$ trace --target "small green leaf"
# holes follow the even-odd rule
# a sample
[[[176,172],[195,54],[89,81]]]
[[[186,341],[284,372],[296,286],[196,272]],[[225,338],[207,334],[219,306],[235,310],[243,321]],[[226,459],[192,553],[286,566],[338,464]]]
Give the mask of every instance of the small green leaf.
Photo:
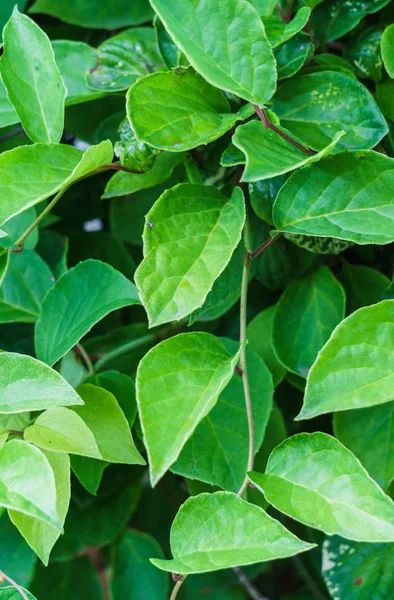
[[[70,457],[71,461],[71,467],[74,474],[85,489],[91,494],[96,495],[98,491],[104,472],[109,463],[105,461],[90,458],[83,456],[73,455]]]
[[[237,121],[253,114],[253,107],[245,107],[244,112],[232,114],[229,102],[222,93],[204,80],[200,75],[189,69],[185,71],[168,71],[161,73],[155,73],[139,79],[129,90],[127,96],[127,115],[138,139],[160,149],[180,152],[194,148],[201,144],[207,144],[220,137],[235,125]]]
[[[311,13],[310,7],[302,7],[297,12],[293,19],[289,23],[285,23],[279,16],[271,17],[263,19],[263,21],[267,37],[269,42],[273,48],[282,44],[291,38],[304,28],[308,21]]]
[[[390,190],[394,180],[394,160],[372,151],[347,151],[325,159],[320,162],[298,171],[292,175],[281,189],[274,206],[273,217],[277,230],[291,233],[324,237],[334,237],[339,239],[352,241],[358,244],[386,244],[394,241],[394,201]]]
[[[248,503],[234,494],[227,492],[218,492],[214,494],[201,494],[188,499],[181,507],[173,523],[171,531],[171,550],[174,557],[172,560],[152,559],[152,563],[160,569],[181,574],[200,573],[233,567],[253,564],[294,555],[313,548],[312,544],[305,543],[292,534],[277,521],[273,519],[261,508]]]
[[[256,10],[245,0],[228,0],[225,4],[220,0],[198,0],[181,4],[176,0],[151,0],[151,4],[178,47],[183,51],[195,70],[214,86],[234,94],[252,103],[262,105],[271,98],[275,90],[276,80],[275,62],[270,45],[267,40],[263,24]]]
[[[373,97],[367,89],[353,77],[347,74],[333,71],[326,71],[314,73],[305,74],[289,80],[280,85],[274,99],[273,109],[280,119],[282,125],[304,140],[305,144],[316,150],[320,150],[330,143],[334,135],[343,129],[346,133],[338,144],[338,148],[359,149],[369,149],[375,146],[387,133],[387,125]]]
[[[274,350],[280,362],[289,370],[303,377],[307,377],[309,371],[323,345],[327,342],[332,332],[345,316],[345,295],[342,286],[335,278],[328,267],[323,266],[301,278],[291,282],[278,302],[273,322],[272,333],[272,338]]]
[[[0,588],[0,599],[3,600],[20,600],[21,596],[20,592],[14,587],[7,587],[3,588],[4,587]],[[27,590],[23,588],[22,588],[28,600],[37,600],[35,596],[34,596]]]
[[[17,413],[38,410],[44,410],[51,407],[76,405],[84,403],[71,386],[55,371],[43,363],[29,356],[3,351],[0,355],[0,413]]]
[[[320,530],[330,535],[336,534],[356,541],[383,542],[394,541],[394,503],[369,476],[356,457],[336,439],[324,433],[317,432],[311,434],[303,433],[295,435],[281,443],[270,455],[265,474],[251,473],[249,478],[264,494],[266,498],[276,509],[309,526]]]
[[[99,321],[112,311],[123,307],[140,303],[135,286],[119,272],[106,264],[92,259],[80,263],[61,277],[55,284],[44,300],[40,317],[36,324],[35,337],[35,344],[37,356],[45,363],[52,365],[63,356]],[[76,316],[76,306],[79,310]]]
[[[239,351],[231,358],[220,340],[209,334],[203,333],[189,333],[178,335],[162,342],[149,351],[139,364],[136,383],[138,408],[150,465],[151,482],[154,486],[177,459],[183,447],[201,421],[215,405],[220,394],[232,377],[239,355]],[[159,384],[161,393],[157,394]]]
[[[247,338],[250,346],[263,360],[269,369],[272,375],[275,388],[282,380],[286,373],[286,369],[278,360],[273,349],[272,338],[272,329],[274,316],[276,309],[276,305],[272,305],[261,312],[247,325]]]
[[[111,589],[113,600],[124,600],[128,598],[146,598],[150,600],[166,600],[168,596],[169,582],[167,574],[153,567],[149,560],[152,554],[164,558],[162,550],[154,538],[145,533],[128,529],[115,544],[112,551],[113,573],[111,580]]]
[[[141,77],[164,67],[159,51],[155,32],[153,28],[145,27],[141,28],[134,28],[124,31],[117,35],[108,39],[97,48],[97,63],[94,68],[87,72],[86,79],[87,85],[96,90],[103,90],[114,92],[125,90]]]
[[[7,508],[41,520],[61,532],[62,524],[57,513],[55,479],[53,471],[47,458],[42,451],[24,441],[12,440],[6,443],[0,451],[1,470],[0,475],[0,505]]]
[[[304,32],[301,32],[274,50],[274,55],[277,63],[278,75],[279,80],[293,77],[303,66],[312,57],[315,47],[310,36]]]
[[[374,304],[384,299],[384,293],[390,282],[388,278],[382,273],[369,267],[361,265],[352,265],[348,263],[344,263],[340,272],[337,277],[344,287],[346,294],[346,311],[348,315],[360,308]]]
[[[394,300],[387,300],[377,304],[360,309],[345,319],[334,331],[330,339],[321,351],[309,374],[307,384],[303,407],[297,419],[308,419],[318,415],[334,411],[368,407],[388,402],[394,398]]]
[[[3,30],[4,53],[1,59],[1,75],[9,97],[17,113],[28,136],[35,142],[59,142],[63,133],[65,99],[67,91],[55,61],[53,50],[48,37],[29,17],[20,13],[15,6],[12,16]]]
[[[346,57],[354,67],[356,75],[362,79],[371,79],[376,82],[380,81],[382,77],[382,66],[383,64],[380,51],[382,32],[380,26],[370,26],[365,29],[363,28],[357,36],[351,41],[347,47],[345,55]]]
[[[53,547],[60,535],[60,532],[52,526],[40,520],[13,510],[9,510],[9,514],[12,521],[28,543],[36,553],[46,566],[49,560],[49,556]],[[61,526],[63,526],[68,510],[70,499],[70,460],[67,454],[54,453],[47,451],[42,451],[46,457],[54,474],[56,490],[56,509],[59,516]]]
[[[394,544],[372,544],[349,541],[339,537],[335,536],[327,538],[323,544],[322,567],[322,574],[331,597],[335,600],[341,598],[348,600],[368,600],[375,599],[390,600],[394,587],[394,573],[392,567],[394,556]]]
[[[381,51],[384,65],[389,75],[393,80],[394,76],[394,24],[392,24],[384,30],[381,41]]]
[[[235,146],[239,148],[246,156],[246,168],[242,176],[242,181],[249,182],[254,182],[275,177],[301,167],[318,161],[331,153],[343,135],[343,131],[337,133],[329,145],[318,153],[309,155],[293,145],[270,128],[265,128],[262,122],[254,120],[238,127],[232,139]],[[283,129],[284,134],[291,135],[289,131]]]
[[[367,408],[335,413],[334,418],[334,428],[335,436],[350,450],[354,453],[368,472],[385,491],[394,478],[394,402],[389,402],[382,405]]]
[[[245,210],[243,192],[236,186],[230,199],[226,199],[220,191],[212,187],[193,184],[181,184],[166,191],[157,201],[147,215],[144,231],[144,259],[136,271],[135,280],[144,306],[148,314],[150,327],[183,318],[202,306],[215,280],[223,272],[240,240],[245,218]]]

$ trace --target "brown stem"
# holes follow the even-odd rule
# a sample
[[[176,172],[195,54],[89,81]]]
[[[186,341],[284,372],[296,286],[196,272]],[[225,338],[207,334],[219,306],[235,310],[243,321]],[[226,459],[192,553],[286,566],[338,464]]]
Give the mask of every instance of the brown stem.
[[[310,156],[315,155],[315,152],[307,148],[298,142],[275,125],[270,122],[263,108],[262,108],[257,105],[253,105],[256,112],[262,121],[265,128],[268,128],[272,130],[284,139],[297,148],[301,151]]]
[[[23,436],[24,434],[24,432],[22,431],[14,430],[10,430],[8,433],[10,434]]]
[[[249,253],[250,258],[252,258],[252,259],[257,257],[265,251],[280,237],[281,237],[282,233],[281,232],[267,240],[255,250]]]
[[[20,586],[2,571],[0,569],[0,579],[2,579],[8,581],[19,593],[24,599],[25,600],[29,600],[24,591]]]
[[[186,578],[186,576],[183,576],[178,579],[172,591],[171,595],[170,600],[176,600],[178,593],[179,590]]]
[[[267,597],[263,596],[250,580],[248,578],[242,569],[238,567],[234,567],[233,570],[236,574],[241,584],[250,597],[254,600],[269,600]]]

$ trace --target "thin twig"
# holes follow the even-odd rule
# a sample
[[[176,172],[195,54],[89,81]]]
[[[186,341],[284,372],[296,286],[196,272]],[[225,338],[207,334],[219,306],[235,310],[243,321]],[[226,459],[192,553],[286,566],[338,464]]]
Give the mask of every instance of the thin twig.
[[[265,251],[280,237],[281,237],[282,233],[281,232],[267,240],[262,244],[255,250],[249,253],[250,258],[254,259],[255,258],[256,258]]]
[[[270,600],[265,596],[263,596],[246,575],[242,570],[242,569],[238,567],[234,567],[233,570],[236,574],[241,584],[250,597],[254,600]]]
[[[327,600],[327,596],[323,593],[304,565],[299,556],[294,556],[290,558],[299,574],[309,588],[315,600]]]
[[[307,148],[298,142],[293,138],[284,132],[279,128],[271,122],[269,120],[265,112],[265,110],[257,105],[253,105],[256,112],[262,121],[265,128],[272,130],[285,140],[301,151],[310,156],[315,155],[315,152]]]
[[[77,354],[81,356],[87,368],[89,375],[94,375],[94,370],[92,362],[88,354],[81,344],[79,343],[74,346],[74,350],[75,350]]]
[[[183,577],[177,581],[172,591],[172,593],[170,599],[171,600],[176,600],[176,599],[178,592],[186,578],[186,576]]]
[[[240,342],[242,345],[240,356],[240,370],[241,368],[245,400],[249,434],[249,452],[248,457],[247,472],[253,470],[255,445],[255,438],[253,412],[251,396],[248,377],[246,350],[246,343],[247,337],[246,333],[247,321],[247,299],[249,278],[250,256],[245,249],[241,294],[240,305]],[[244,481],[238,492],[238,496],[242,497],[248,485],[249,481],[248,473],[246,475]]]
[[[24,591],[20,586],[2,571],[0,569],[0,579],[3,579],[9,582],[20,594],[24,599],[25,600],[29,600]]]

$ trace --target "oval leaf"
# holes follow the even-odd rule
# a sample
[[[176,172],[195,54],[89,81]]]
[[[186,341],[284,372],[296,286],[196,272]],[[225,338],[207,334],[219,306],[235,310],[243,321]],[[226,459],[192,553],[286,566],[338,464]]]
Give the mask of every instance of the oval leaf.
[[[264,494],[268,502],[280,511],[305,524],[325,532],[330,535],[337,534],[356,541],[383,542],[394,541],[394,503],[369,476],[356,457],[337,440],[329,435],[318,432],[310,434],[304,433],[295,435],[281,443],[270,455],[265,474],[251,473],[249,478]]]
[[[35,346],[37,355],[43,362],[52,365],[68,352],[94,325],[112,311],[127,306],[140,303],[135,286],[125,277],[107,264],[94,260],[88,260],[80,263],[66,273],[57,281],[44,300],[40,317],[36,323],[35,338]]]
[[[239,566],[253,564],[294,555],[313,548],[313,544],[305,543],[296,537],[259,507],[248,503],[234,494],[227,492],[219,492],[212,494],[202,494],[188,499],[181,507],[173,523],[171,530],[171,549],[174,560],[151,559],[153,564],[161,569],[181,574],[200,573]]]
[[[360,309],[345,319],[334,331],[331,337],[320,353],[309,373],[303,407],[296,420],[311,418],[328,412],[367,407],[384,403],[394,399],[394,300],[387,300],[378,304]]]

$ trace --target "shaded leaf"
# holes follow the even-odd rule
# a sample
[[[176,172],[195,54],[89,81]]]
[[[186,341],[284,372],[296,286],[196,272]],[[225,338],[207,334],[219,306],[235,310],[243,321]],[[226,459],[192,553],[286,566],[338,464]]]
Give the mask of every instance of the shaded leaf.
[[[390,282],[388,278],[382,273],[369,267],[361,265],[352,265],[348,263],[344,263],[340,272],[337,277],[344,287],[346,294],[346,311],[348,315],[360,308],[374,304],[384,299],[384,293]]]
[[[286,371],[285,367],[278,361],[273,348],[272,339],[272,329],[274,316],[276,309],[276,305],[272,305],[261,312],[247,325],[247,337],[250,347],[264,360],[272,375],[275,388],[284,378]]]
[[[27,544],[21,535],[12,523],[5,512],[0,519],[1,530],[2,534],[0,540],[0,561],[2,566],[2,570],[10,577],[22,586],[28,586],[33,576],[37,558],[35,554]],[[0,598],[4,587],[0,586]]]
[[[312,56],[315,48],[311,36],[303,32],[302,31],[282,45],[275,49],[274,54],[277,63],[278,75],[278,80],[289,78],[294,76]]]
[[[386,70],[391,78],[394,78],[394,24],[392,24],[388,27],[387,27],[383,33],[381,41],[381,47],[382,57],[384,64]]]
[[[54,596],[58,600],[69,600],[70,597],[74,600],[104,600],[103,589],[94,564],[88,556],[83,556],[66,562],[53,562],[47,567],[40,566],[37,570],[33,581],[31,587],[38,600],[53,600]],[[20,600],[20,595],[19,598],[10,598],[10,600]]]

